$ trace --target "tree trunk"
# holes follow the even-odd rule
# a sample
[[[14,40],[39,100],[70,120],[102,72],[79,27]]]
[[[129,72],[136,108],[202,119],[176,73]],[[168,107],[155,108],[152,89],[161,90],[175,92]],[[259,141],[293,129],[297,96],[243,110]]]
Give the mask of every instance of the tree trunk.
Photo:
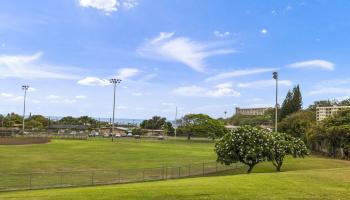
[[[252,170],[255,165],[256,164],[251,164],[247,166],[249,166],[249,167],[247,171],[248,174],[251,173]]]
[[[277,172],[280,172],[281,171],[282,163],[279,163],[276,168]]]

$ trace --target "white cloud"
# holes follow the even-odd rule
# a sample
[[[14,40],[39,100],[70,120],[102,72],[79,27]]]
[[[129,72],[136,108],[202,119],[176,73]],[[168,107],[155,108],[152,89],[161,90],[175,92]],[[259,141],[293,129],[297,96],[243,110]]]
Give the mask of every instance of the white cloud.
[[[10,99],[16,102],[23,101],[24,97],[22,96],[15,96],[17,97],[12,97],[14,98]]]
[[[39,52],[32,55],[0,55],[0,78],[5,78],[10,77],[26,79],[76,79],[76,76],[60,67],[53,66],[53,65],[44,64],[39,60],[42,56],[42,52]]]
[[[28,89],[29,92],[33,92],[36,91],[36,88],[30,87]]]
[[[75,99],[65,99],[61,102],[69,104],[75,103],[78,101]]]
[[[164,106],[174,106],[175,104],[171,102],[162,102],[161,104]]]
[[[218,55],[227,54],[235,52],[233,49],[227,48],[222,48],[222,45],[197,42],[185,37],[174,37],[175,33],[161,32],[158,37],[149,40],[142,46],[138,49],[138,53],[143,56],[155,59],[168,60],[180,62],[190,67],[195,70],[199,71],[203,71],[206,65],[206,59],[211,56]]]
[[[206,81],[214,81],[231,78],[235,77],[251,75],[258,74],[262,73],[275,71],[279,69],[277,68],[255,68],[251,69],[241,70],[236,70],[228,72],[218,74],[207,78]]]
[[[234,90],[231,83],[224,83],[222,84],[217,85],[212,89],[210,89],[194,85],[190,86],[185,86],[177,88],[172,93],[182,96],[204,97],[224,97],[231,96],[236,97],[240,96],[240,93]]]
[[[268,33],[268,30],[264,28],[259,32],[264,35]]]
[[[225,32],[221,32],[216,30],[215,32],[214,30],[214,35],[220,38],[226,37],[231,35],[231,33],[227,31]]]
[[[143,77],[138,80],[140,82],[147,82],[155,78],[156,76],[157,78],[157,74],[155,73],[150,73],[152,74],[147,74],[143,76]]]
[[[127,9],[131,9],[137,6],[138,4],[139,3],[135,0],[124,0],[123,5],[123,7]]]
[[[275,80],[259,80],[261,81],[256,81],[243,83],[239,83],[238,82],[237,87],[244,88],[259,88],[275,86]],[[292,82],[289,80],[279,80],[278,83],[279,86],[288,86],[292,85]]]
[[[132,95],[135,96],[142,96],[142,93],[140,92],[133,92]]]
[[[55,99],[60,99],[61,97],[60,96],[51,94],[51,95],[46,96],[46,99],[52,99],[50,100]]]
[[[33,100],[30,102],[37,104],[41,102],[42,101],[37,100]]]
[[[110,84],[109,81],[110,80],[105,79],[101,79],[97,77],[86,77],[86,78],[79,80],[77,83],[81,85],[90,86],[105,86]]]
[[[10,93],[1,93],[1,96],[7,98],[13,97],[14,95]]]
[[[79,0],[79,2],[80,6],[88,8],[92,8],[103,11],[104,12],[107,14],[111,13],[112,12],[117,11],[120,4],[118,0]]]
[[[75,98],[78,99],[86,99],[86,96],[84,95],[76,95]]]
[[[117,77],[121,79],[125,79],[138,75],[140,71],[138,69],[134,68],[123,68],[119,70]]]
[[[330,87],[324,87],[322,88],[318,88],[309,92],[308,94],[311,95],[330,94],[343,94],[350,95],[350,89],[346,88]]]
[[[18,102],[23,100],[23,96],[17,96],[13,94],[9,93],[2,92],[4,93],[0,93],[0,96],[7,100]]]
[[[116,109],[123,110],[128,109],[128,107],[126,106],[120,105],[122,106],[117,106]]]
[[[314,60],[310,60],[293,63],[287,66],[291,68],[309,69],[315,69],[330,70],[334,70],[334,68],[335,64],[329,61],[318,59]]]

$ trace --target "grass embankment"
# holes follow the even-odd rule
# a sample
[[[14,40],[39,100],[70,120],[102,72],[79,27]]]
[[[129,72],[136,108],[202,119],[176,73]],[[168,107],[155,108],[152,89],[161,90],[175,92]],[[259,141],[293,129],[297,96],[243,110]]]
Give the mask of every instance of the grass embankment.
[[[0,199],[53,200],[60,199],[65,200],[72,199],[77,200],[82,199],[87,200],[100,199],[98,200],[131,199],[215,199],[221,200],[226,199],[348,199],[350,195],[350,162],[317,157],[309,157],[305,159],[287,159],[282,172],[278,173],[273,172],[273,166],[269,163],[259,164],[252,174],[231,175],[225,174],[221,176],[215,176],[151,182],[106,186],[60,189],[38,190],[31,191],[11,192],[0,193]]]

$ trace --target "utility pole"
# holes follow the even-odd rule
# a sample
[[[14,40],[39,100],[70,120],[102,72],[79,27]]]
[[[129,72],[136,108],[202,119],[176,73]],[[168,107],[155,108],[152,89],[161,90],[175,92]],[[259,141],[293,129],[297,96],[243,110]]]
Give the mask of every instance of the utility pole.
[[[278,74],[277,72],[273,72],[273,79],[277,80],[276,81],[276,85],[275,98],[275,131],[277,134],[278,129],[277,131],[278,127],[277,129],[278,125],[277,127],[278,119]]]
[[[26,98],[27,90],[29,89],[29,85],[22,85],[22,90],[24,90],[24,99],[23,108],[23,112],[22,127],[22,134],[24,134],[25,126],[25,119],[26,103]]]
[[[114,86],[113,105],[113,111],[112,126],[112,143],[114,140],[114,130],[115,126],[114,128],[115,116],[115,103],[116,89],[116,85],[120,83],[122,81],[121,79],[117,79],[113,78],[114,79],[110,79],[110,84],[111,82]]]

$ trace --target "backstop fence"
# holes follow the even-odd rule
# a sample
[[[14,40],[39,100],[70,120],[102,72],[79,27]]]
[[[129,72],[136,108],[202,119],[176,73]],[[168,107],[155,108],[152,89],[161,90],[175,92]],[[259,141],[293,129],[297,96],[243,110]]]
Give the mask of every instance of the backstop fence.
[[[50,172],[22,173],[0,173],[0,191],[27,190],[35,189],[54,188],[85,186],[102,185],[137,182],[173,179],[187,177],[202,176],[222,171],[243,168],[243,166],[239,163],[227,166],[214,162],[206,162],[202,163],[192,164],[177,166],[164,166],[155,168],[133,169],[100,170],[82,171],[72,171]]]

